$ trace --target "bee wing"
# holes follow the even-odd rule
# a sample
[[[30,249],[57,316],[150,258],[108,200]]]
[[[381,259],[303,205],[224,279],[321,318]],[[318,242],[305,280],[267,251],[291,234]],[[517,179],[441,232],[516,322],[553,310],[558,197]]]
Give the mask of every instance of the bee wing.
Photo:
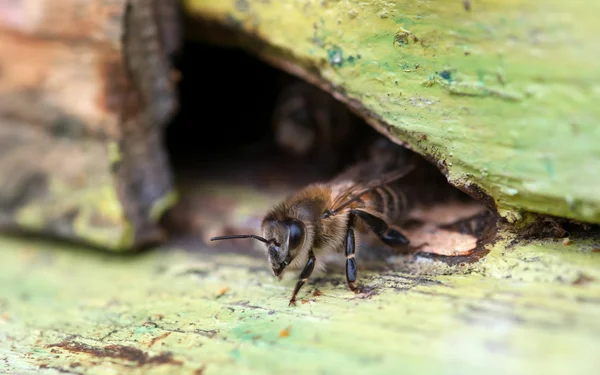
[[[368,168],[368,165],[360,166],[358,171],[350,170],[344,173],[334,180],[334,183],[351,180],[355,182],[341,191],[340,191],[334,199],[333,207],[329,210],[336,213],[369,192],[377,188],[391,183],[407,175],[414,169],[415,165],[414,163],[410,163],[387,173],[378,179],[365,181],[364,175],[356,175],[362,168]],[[351,179],[351,174],[355,174],[355,179]]]

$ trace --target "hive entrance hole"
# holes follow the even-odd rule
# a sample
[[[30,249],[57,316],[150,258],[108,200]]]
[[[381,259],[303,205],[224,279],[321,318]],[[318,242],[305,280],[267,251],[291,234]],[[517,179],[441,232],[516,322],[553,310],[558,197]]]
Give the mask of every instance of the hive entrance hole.
[[[205,246],[209,237],[223,234],[258,233],[263,213],[287,195],[311,182],[327,180],[352,163],[365,147],[364,139],[372,140],[382,136],[372,128],[327,94],[239,50],[205,45],[187,40],[176,64],[182,75],[179,85],[180,110],[166,131],[165,140],[181,201],[165,216],[164,224],[171,234],[172,241],[183,241],[189,246]],[[415,245],[428,243],[429,253],[440,255],[458,255],[476,247],[476,242],[490,226],[489,216],[481,216],[485,211],[482,206],[464,195],[456,194],[457,190],[440,177],[441,173],[434,168],[432,175],[432,186],[439,190],[441,183],[447,194],[460,197],[445,203],[422,207],[414,213],[406,224],[406,233]],[[292,86],[303,87],[318,91],[315,102],[303,111],[296,108],[287,112],[293,121],[311,123],[327,117],[331,121],[341,124],[354,123],[357,136],[350,136],[344,146],[320,147],[329,151],[324,153],[314,152],[306,154],[306,144],[312,140],[306,133],[294,133],[294,129],[278,132],[274,131],[274,119],[284,105],[295,107],[294,98],[289,93]],[[245,241],[234,241],[223,246],[242,249],[249,246]],[[313,108],[334,107],[330,113],[315,114]]]

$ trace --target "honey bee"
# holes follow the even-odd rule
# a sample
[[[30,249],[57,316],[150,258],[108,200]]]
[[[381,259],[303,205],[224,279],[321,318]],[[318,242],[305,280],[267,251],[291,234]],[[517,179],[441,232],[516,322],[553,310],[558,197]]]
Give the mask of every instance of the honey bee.
[[[348,169],[327,183],[314,183],[296,192],[270,210],[265,216],[261,224],[262,236],[250,234],[213,237],[211,241],[242,238],[253,238],[266,244],[268,260],[274,275],[281,279],[283,272],[289,269],[302,269],[289,302],[290,306],[295,305],[297,293],[308,280],[316,266],[323,267],[323,263],[318,261],[324,255],[330,253],[345,254],[346,260],[345,273],[348,287],[351,291],[358,292],[354,284],[357,278],[356,251],[363,235],[372,232],[385,244],[392,247],[407,247],[409,240],[394,224],[408,211],[409,203],[399,182],[405,176],[415,169],[415,162],[410,162],[390,169],[385,163],[374,163],[366,161]]]

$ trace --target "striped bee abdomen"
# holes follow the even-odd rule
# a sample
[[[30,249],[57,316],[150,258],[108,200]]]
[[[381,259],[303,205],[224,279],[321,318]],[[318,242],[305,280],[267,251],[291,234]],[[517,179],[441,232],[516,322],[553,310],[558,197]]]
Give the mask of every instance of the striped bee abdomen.
[[[384,185],[376,188],[363,196],[361,200],[363,208],[382,215],[392,222],[400,218],[407,209],[407,201],[398,184],[393,184],[391,185]]]

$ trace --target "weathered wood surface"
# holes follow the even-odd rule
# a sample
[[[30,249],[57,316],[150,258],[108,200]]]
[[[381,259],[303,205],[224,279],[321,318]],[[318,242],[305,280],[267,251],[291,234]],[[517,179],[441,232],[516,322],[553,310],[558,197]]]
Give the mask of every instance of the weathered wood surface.
[[[497,0],[484,2],[451,0],[431,2],[419,0],[397,1],[333,1],[185,0],[186,12],[200,21],[228,26],[235,33],[221,34],[208,27],[193,28],[194,37],[244,48],[272,63],[321,86],[365,116],[379,129],[438,161],[452,183],[478,194],[480,190],[491,196],[500,213],[511,222],[522,224],[528,222],[527,212],[555,215],[589,222],[600,223],[600,112],[599,102],[600,46],[596,37],[600,31],[596,16],[600,11],[600,2],[578,1]]]
[[[346,289],[343,256],[330,261],[327,274],[315,274],[299,295],[298,307],[288,308],[288,301],[298,273],[289,274],[280,282],[272,275],[261,243],[239,241],[212,243],[202,239],[215,234],[256,230],[263,212],[284,194],[280,185],[301,181],[278,181],[279,188],[268,189],[257,183],[268,178],[235,173],[235,168],[215,165],[213,170],[202,169],[201,176],[193,176],[182,188],[184,205],[177,208],[189,231],[202,237],[182,237],[152,251],[134,254],[106,254],[68,244],[21,238],[0,237],[0,372],[54,374],[62,372],[81,374],[128,373],[241,374],[288,373],[387,373],[420,374],[426,373],[477,374],[565,374],[576,365],[578,375],[597,373],[600,326],[600,235],[571,235],[568,240],[517,242],[513,236],[502,233],[502,239],[479,262],[450,265],[425,257],[394,256],[369,245],[358,250],[359,283],[365,294],[355,295]],[[466,240],[431,242],[437,249],[457,247]],[[214,180],[208,176],[224,169],[233,173]],[[439,208],[433,210],[439,221],[444,214]],[[440,238],[452,236],[429,229]],[[417,244],[416,232],[406,233]]]
[[[0,372],[14,374],[104,374],[108,373],[151,374],[270,374],[295,373],[412,374],[436,373],[455,374],[566,374],[576,369],[577,374],[597,374],[600,328],[600,237],[574,241],[568,246],[560,242],[524,242],[508,248],[499,243],[481,263],[450,268],[424,259],[415,262],[395,261],[393,268],[382,272],[360,271],[361,284],[373,291],[369,297],[360,299],[346,289],[341,267],[320,280],[315,278],[301,294],[297,308],[288,308],[287,303],[294,280],[275,281],[261,253],[238,253],[176,243],[152,252],[124,257],[99,253],[70,245],[4,237],[0,239]]]
[[[167,58],[175,49],[179,40],[179,25],[174,13],[175,3],[140,0],[90,1],[86,2],[22,0],[3,3],[0,10],[0,169],[0,226],[50,234],[115,250],[131,249],[162,237],[156,221],[173,200],[170,171],[161,141],[164,125],[177,106]]]

